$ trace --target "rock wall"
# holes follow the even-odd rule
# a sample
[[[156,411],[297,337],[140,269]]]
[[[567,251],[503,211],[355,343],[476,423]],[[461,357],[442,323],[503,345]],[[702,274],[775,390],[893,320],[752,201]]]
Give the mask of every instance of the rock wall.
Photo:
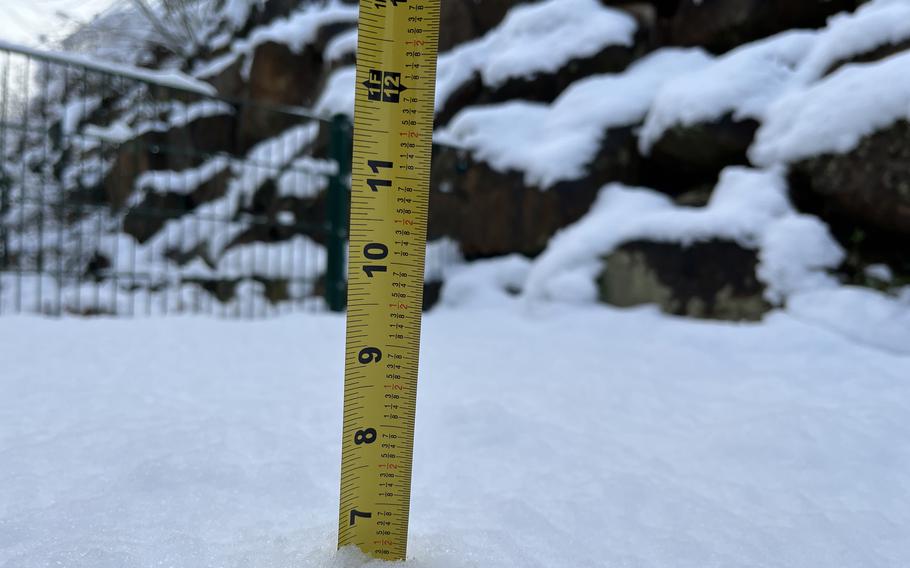
[[[735,165],[754,165],[748,155],[762,120],[731,111],[710,120],[694,120],[667,128],[649,148],[643,149],[639,137],[642,121],[603,131],[597,154],[580,177],[544,188],[529,184],[521,171],[501,171],[472,152],[441,144],[434,147],[429,238],[449,237],[457,241],[468,259],[514,254],[538,255],[557,231],[584,216],[603,184],[617,182],[654,188],[691,207],[705,205],[722,169]],[[454,91],[438,111],[437,126],[445,125],[465,108],[517,100],[551,103],[570,85],[591,76],[622,72],[659,48],[696,46],[719,55],[790,28],[822,28],[833,14],[857,9],[861,0],[599,0],[632,16],[639,26],[631,45],[610,45],[593,54],[567,60],[559,69],[516,76],[495,85],[486,84],[478,72]],[[789,177],[795,205],[824,219],[850,255],[840,272],[845,281],[862,282],[865,266],[885,262],[901,278],[910,278],[910,155],[910,125],[901,121],[869,136],[852,152],[820,156],[792,164]],[[719,241],[684,247],[642,242],[627,243],[606,259],[609,268],[601,277],[603,301],[622,305],[654,300],[671,313],[729,319],[757,319],[768,307],[755,274],[754,253],[728,242]],[[332,76],[352,55],[331,53],[334,41],[352,29],[352,23],[332,21],[320,26],[302,48],[275,40],[255,44],[248,53],[202,77],[226,98],[249,98],[268,105],[317,106]],[[141,143],[150,148],[177,139],[204,152],[219,150],[242,156],[260,142],[278,135],[300,122],[293,117],[239,104],[232,112],[201,118]],[[498,28],[514,7],[530,3],[519,0],[443,0],[440,51],[449,52]],[[135,179],[144,172],[160,169],[182,170],[199,165],[191,161],[167,160],[153,152],[117,155],[127,175],[103,182],[104,198],[116,208],[127,202]],[[254,197],[255,210],[270,215],[293,209],[297,218],[317,219],[323,209],[319,198],[290,203],[266,183]],[[293,13],[304,3],[293,0],[268,0],[237,33],[233,44],[243,43],[259,29]],[[168,209],[193,208],[221,194],[225,180],[215,178],[190,195],[157,197]],[[910,40],[878,46],[829,65],[826,75],[847,64],[880,60],[910,48]],[[131,219],[127,229],[140,240],[150,238],[164,221]],[[245,241],[269,241],[287,236],[249,233],[239,237]],[[324,132],[307,150],[318,155],[325,151]],[[231,52],[230,46],[210,53],[211,60]],[[201,62],[189,60],[184,67],[189,73]]]

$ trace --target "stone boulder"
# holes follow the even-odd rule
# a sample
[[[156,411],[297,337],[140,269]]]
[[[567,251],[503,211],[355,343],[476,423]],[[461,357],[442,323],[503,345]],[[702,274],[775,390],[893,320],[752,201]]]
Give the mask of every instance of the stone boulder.
[[[163,170],[178,171],[198,166],[211,154],[221,152],[236,152],[237,148],[233,143],[237,117],[231,114],[219,114],[199,118],[183,126],[174,127],[166,131],[147,132],[116,147],[112,158],[113,164],[97,189],[97,194],[91,197],[97,201],[111,205],[115,209],[123,206],[133,192],[136,179],[144,172]]]
[[[322,87],[322,76],[323,62],[321,54],[312,46],[306,46],[301,53],[295,53],[285,44],[274,42],[266,42],[255,48],[245,95],[257,103],[243,106],[240,111],[238,135],[240,148],[247,150],[260,141],[273,137],[284,131],[300,119],[289,114],[277,112],[265,105],[280,105],[309,107],[314,104]]]
[[[722,53],[742,44],[792,28],[818,28],[824,26],[828,18],[837,13],[855,9],[860,2],[856,0],[817,0],[805,1],[783,0],[681,0],[669,23],[667,43],[686,46],[702,46],[717,53]]]
[[[615,306],[627,307],[645,304],[657,304],[664,313],[701,318],[728,320],[759,320],[772,306],[763,298],[764,286],[756,276],[757,252],[728,241],[715,240],[688,245],[645,241],[633,241],[624,244],[606,257],[606,265],[599,278],[600,299]]]
[[[804,160],[791,166],[791,187],[796,199],[806,203],[808,195],[823,196],[827,214],[848,217],[857,225],[865,225],[910,239],[910,170],[907,166],[910,161],[910,122],[902,121],[863,139],[855,150],[844,154],[829,154]]]
[[[728,113],[716,121],[674,126],[666,131],[651,148],[642,171],[642,184],[675,196],[696,186],[714,184],[723,169],[730,166],[748,164],[747,152],[759,127],[759,123],[752,119],[736,120]]]
[[[428,233],[431,240],[447,236],[460,243],[463,254],[470,259],[517,253],[532,256],[540,253],[555,232],[577,220],[588,211],[602,185],[608,181],[637,182],[639,162],[635,137],[630,127],[609,131],[603,140],[600,152],[583,179],[560,182],[544,190],[527,184],[522,173],[516,171],[498,172],[484,162],[473,158],[468,152],[449,147],[435,146],[432,169]]]
[[[801,210],[817,215],[829,224],[834,234],[848,252],[848,266],[857,278],[861,278],[862,270],[867,264],[882,263],[889,265],[897,274],[910,276],[910,195],[910,143],[910,122],[900,121],[891,126],[863,139],[855,150],[844,154],[828,154],[807,159],[791,165],[789,178],[792,200]]]
[[[868,51],[856,55],[850,58],[834,62],[824,73],[824,75],[830,75],[845,65],[853,63],[868,63],[878,61],[899,53],[910,50],[910,40],[894,43],[889,43],[878,46]]]
[[[325,50],[331,39],[354,26],[350,23],[332,23],[320,27],[314,40],[298,52],[283,43],[268,41],[256,46],[250,63],[249,76],[242,91],[242,98],[256,102],[252,105],[244,105],[240,110],[238,120],[238,144],[241,151],[246,151],[258,142],[276,136],[300,121],[298,116],[278,111],[273,107],[280,106],[314,107],[324,87],[330,67],[324,59]],[[235,70],[230,65],[218,76],[207,79],[213,84],[222,84],[224,88],[232,88]]]
[[[234,99],[241,99],[245,97],[247,93],[247,82],[242,73],[244,61],[242,57],[237,57],[234,61],[219,71],[201,79],[212,85],[216,90],[219,96]]]
[[[475,74],[472,79],[463,84],[451,94],[437,113],[435,122],[437,126],[444,125],[459,111],[469,106],[495,103],[516,99],[543,102],[552,102],[569,85],[578,80],[592,75],[622,71],[643,54],[646,48],[644,43],[636,41],[632,47],[614,45],[608,46],[590,57],[574,59],[565,63],[557,71],[550,73],[539,73],[529,77],[514,77],[499,85],[493,86],[484,84],[479,74]],[[639,30],[640,37],[648,32]]]
[[[192,192],[186,193],[166,192],[162,193],[148,192],[140,204],[128,211],[123,220],[123,232],[132,236],[140,243],[147,241],[163,228],[168,220],[179,218],[200,205],[218,198],[224,195],[231,175],[229,170],[224,170],[198,186]]]
[[[473,2],[462,0],[442,0],[441,5],[439,39],[439,53],[444,52],[466,41],[480,37],[500,23],[509,9],[528,0],[485,0],[481,2]]]

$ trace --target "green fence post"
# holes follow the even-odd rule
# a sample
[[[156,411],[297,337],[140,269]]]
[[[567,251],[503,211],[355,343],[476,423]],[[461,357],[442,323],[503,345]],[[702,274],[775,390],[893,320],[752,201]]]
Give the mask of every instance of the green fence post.
[[[326,210],[327,250],[327,262],[325,280],[325,299],[330,310],[339,312],[344,310],[346,303],[346,242],[348,234],[351,165],[352,155],[352,123],[346,115],[339,114],[332,117],[329,147],[329,155],[338,165],[336,173],[330,177],[327,192]]]

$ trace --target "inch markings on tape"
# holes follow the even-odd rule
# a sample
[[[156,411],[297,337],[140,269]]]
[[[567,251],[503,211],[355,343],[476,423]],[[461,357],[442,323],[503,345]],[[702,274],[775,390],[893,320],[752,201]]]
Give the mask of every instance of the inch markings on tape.
[[[406,557],[424,272],[440,0],[361,0],[359,12],[348,276],[348,300],[344,390],[344,407],[339,524],[339,546],[355,545],[371,557],[396,561]]]

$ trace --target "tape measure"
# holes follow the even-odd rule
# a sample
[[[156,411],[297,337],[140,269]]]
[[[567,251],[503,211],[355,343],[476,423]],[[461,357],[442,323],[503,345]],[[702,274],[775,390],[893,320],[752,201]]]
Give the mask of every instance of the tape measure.
[[[406,553],[422,304],[440,0],[361,0],[359,11],[348,276],[348,297],[339,532],[339,546],[355,545],[372,557],[389,560],[404,560]]]

